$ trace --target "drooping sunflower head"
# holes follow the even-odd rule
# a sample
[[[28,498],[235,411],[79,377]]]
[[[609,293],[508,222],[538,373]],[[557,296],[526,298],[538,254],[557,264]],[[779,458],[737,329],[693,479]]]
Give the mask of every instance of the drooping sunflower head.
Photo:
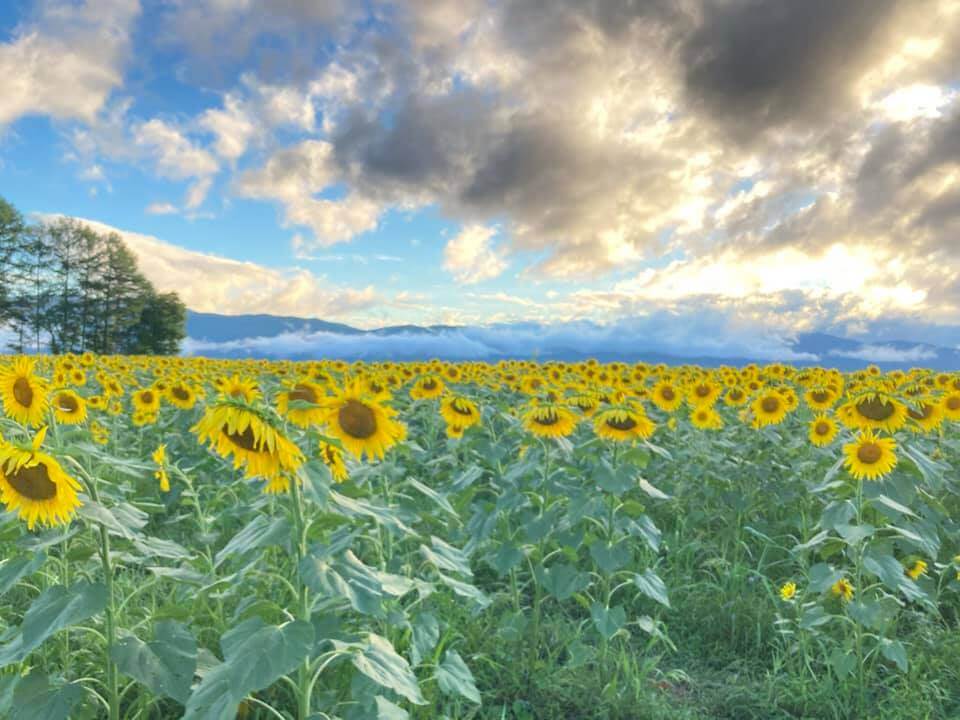
[[[9,512],[16,512],[20,518],[26,521],[29,529],[33,529],[38,522],[42,525],[53,526],[68,524],[81,504],[77,494],[81,487],[77,481],[65,473],[56,459],[40,451],[45,432],[41,429],[31,447],[22,447],[0,440],[0,500]]]
[[[895,439],[878,436],[871,430],[863,430],[853,442],[844,445],[845,465],[852,476],[856,479],[876,480],[891,472],[897,464],[896,450],[897,446]]]
[[[371,459],[381,459],[390,448],[406,436],[405,426],[394,419],[397,412],[388,406],[382,404],[364,392],[361,383],[353,382],[324,402],[323,424],[329,434],[340,440],[345,449],[359,459],[365,456]]]
[[[74,391],[67,389],[63,389],[53,393],[52,404],[54,415],[58,423],[66,425],[74,425],[83,423],[86,419],[87,415],[86,401]]]
[[[871,390],[857,394],[846,404],[849,409],[847,414],[842,417],[851,428],[881,430],[892,433],[901,428],[907,422],[907,408],[902,402],[886,393]]]
[[[42,423],[48,406],[48,386],[44,379],[35,374],[36,361],[25,357],[18,357],[11,366],[0,372],[0,396],[6,416],[23,425],[38,426]]]
[[[539,437],[548,438],[566,437],[572,433],[577,423],[577,418],[571,410],[564,406],[557,403],[534,403],[523,413],[522,420],[525,429]]]
[[[470,399],[460,395],[449,395],[441,402],[440,409],[441,415],[448,425],[458,426],[462,431],[479,423],[481,415],[478,406]]]
[[[638,439],[646,439],[652,435],[656,426],[646,415],[641,406],[620,406],[604,410],[594,415],[594,430],[599,437],[615,441],[622,442]]]
[[[811,421],[809,427],[808,437],[812,444],[819,447],[824,447],[830,445],[836,437],[839,428],[835,420],[826,414],[820,414]]]
[[[940,427],[944,420],[944,413],[942,404],[931,398],[923,398],[910,403],[907,409],[908,416],[910,420],[910,429],[919,432],[928,432],[933,431]]]
[[[319,424],[323,421],[324,413],[322,403],[326,395],[323,388],[319,385],[307,379],[300,379],[289,388],[279,393],[276,400],[278,412],[296,425],[304,428]]]
[[[207,407],[203,416],[192,429],[201,443],[209,443],[211,449],[225,459],[232,456],[234,468],[244,468],[246,477],[260,477],[268,480],[278,478],[285,472],[294,472],[304,461],[304,456],[298,447],[283,435],[269,416],[249,405],[236,401],[223,400]]]
[[[807,404],[811,409],[818,410],[826,410],[833,406],[837,399],[837,395],[828,387],[819,386],[807,390],[804,394],[804,398]]]
[[[592,417],[597,411],[600,405],[599,399],[595,393],[578,393],[568,398],[570,405],[576,408],[586,417]]]
[[[319,444],[319,456],[329,470],[334,481],[340,484],[348,479],[348,470],[344,460],[343,453],[337,446],[327,442],[321,441]]]

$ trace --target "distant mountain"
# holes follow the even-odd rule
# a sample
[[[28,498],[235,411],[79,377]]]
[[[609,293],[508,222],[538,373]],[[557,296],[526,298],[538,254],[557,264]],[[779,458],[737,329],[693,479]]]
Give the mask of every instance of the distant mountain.
[[[710,366],[773,362],[779,359],[797,365],[820,365],[850,370],[876,364],[885,370],[918,366],[960,371],[960,350],[930,344],[897,340],[869,343],[824,333],[802,333],[791,339],[775,340],[761,346],[742,342],[725,345],[713,343],[667,345],[656,336],[636,332],[630,327],[610,327],[584,322],[548,326],[528,322],[485,326],[403,325],[367,330],[316,319],[262,315],[230,316],[190,311],[187,320],[188,338],[184,347],[185,353],[218,357],[261,357],[294,359],[331,358],[378,360],[423,360],[436,357],[452,360],[495,360],[510,358],[574,361],[592,357],[604,362],[617,360]]]

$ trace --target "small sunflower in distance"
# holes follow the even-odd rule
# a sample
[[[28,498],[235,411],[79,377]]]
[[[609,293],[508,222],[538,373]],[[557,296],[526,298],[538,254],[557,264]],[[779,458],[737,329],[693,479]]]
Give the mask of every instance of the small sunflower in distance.
[[[695,407],[691,412],[690,417],[690,421],[693,426],[699,429],[706,430],[718,430],[724,428],[724,423],[720,414],[711,406]]]
[[[447,397],[441,402],[440,413],[444,420],[450,425],[459,427],[461,431],[480,423],[480,411],[476,404],[468,398],[458,395],[452,395]]]
[[[782,600],[789,601],[795,597],[798,588],[794,582],[786,582],[779,588],[779,594]]]
[[[304,461],[304,456],[298,447],[283,435],[263,414],[242,403],[224,400],[209,406],[203,416],[192,429],[201,443],[209,443],[212,450],[225,459],[232,457],[234,468],[244,468],[246,477],[252,478],[259,477],[270,481],[280,478],[283,472],[294,472]]]
[[[417,380],[410,391],[410,395],[413,399],[418,400],[432,399],[438,397],[443,394],[445,387],[444,382],[438,376],[432,375],[425,375]]]
[[[166,396],[170,403],[179,409],[184,410],[188,410],[193,408],[197,401],[197,393],[190,385],[185,382],[175,382],[166,390]]]
[[[824,447],[830,445],[835,439],[839,429],[837,423],[830,417],[824,414],[820,414],[811,421],[809,427],[808,437],[812,444],[818,447]]]
[[[917,559],[906,568],[905,569],[905,574],[915,581],[919,579],[922,575],[926,574],[928,566],[926,562],[921,559]]]
[[[852,600],[854,593],[854,588],[848,579],[842,577],[831,586],[831,591],[834,596],[840,598],[845,602],[849,602]]]
[[[160,411],[160,394],[155,388],[144,388],[133,393],[132,397],[132,401],[135,413],[145,416],[154,415]]]
[[[336,446],[328,442],[321,441],[319,445],[319,454],[322,461],[330,471],[332,477],[335,482],[340,483],[345,482],[348,478],[348,471],[344,460],[342,451]]]
[[[531,405],[523,414],[522,421],[525,429],[539,437],[546,438],[555,438],[566,437],[572,433],[577,423],[577,418],[572,411],[561,405],[553,403]]]
[[[606,409],[596,414],[593,421],[595,433],[600,437],[619,442],[623,442],[638,439],[646,439],[652,435],[656,426],[646,415],[642,410],[635,407],[622,406]]]
[[[758,428],[770,425],[776,425],[782,422],[788,413],[788,406],[786,401],[776,390],[768,390],[759,394],[753,401],[751,405],[754,418],[754,426]]]
[[[886,438],[875,435],[870,429],[861,432],[855,441],[844,445],[844,453],[846,457],[844,463],[851,475],[858,480],[876,480],[892,471],[897,463],[896,449],[897,445],[893,438]]]
[[[25,357],[20,357],[14,361],[12,365],[0,373],[0,394],[5,414],[22,425],[39,426],[42,422],[48,406],[47,382],[34,374],[35,361]]]
[[[86,401],[72,390],[65,389],[57,391],[53,394],[52,403],[52,408],[54,412],[54,416],[57,422],[64,425],[74,425],[83,423],[86,419],[87,415]]]
[[[371,459],[382,459],[387,451],[406,436],[405,426],[394,419],[396,411],[389,407],[381,404],[365,393],[360,382],[352,382],[324,402],[323,424],[329,434],[341,441],[345,449],[359,459],[365,456]]]
[[[673,383],[664,380],[658,383],[654,387],[650,399],[659,409],[665,412],[671,412],[677,409],[683,400],[682,394]]]
[[[16,512],[20,518],[26,521],[30,531],[38,523],[49,526],[68,525],[76,511],[82,504],[77,495],[81,487],[77,481],[65,473],[56,459],[40,451],[46,432],[44,427],[35,436],[31,446],[26,448],[0,441],[0,500],[9,512]]]

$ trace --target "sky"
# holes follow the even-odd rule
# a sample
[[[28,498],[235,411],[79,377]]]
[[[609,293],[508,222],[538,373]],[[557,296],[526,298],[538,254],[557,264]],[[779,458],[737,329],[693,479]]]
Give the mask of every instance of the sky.
[[[672,337],[677,346],[709,336],[734,337],[738,348],[817,329],[869,341],[897,339],[960,344],[960,0],[183,0],[5,0],[0,12],[0,194],[34,219],[66,214],[125,236],[146,275],[162,290],[176,290],[194,311],[317,317],[367,328],[393,324],[591,323]]]

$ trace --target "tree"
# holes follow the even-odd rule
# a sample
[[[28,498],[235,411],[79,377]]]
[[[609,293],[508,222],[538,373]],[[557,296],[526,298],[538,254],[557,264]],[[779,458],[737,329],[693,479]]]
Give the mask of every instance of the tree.
[[[131,353],[164,355],[177,353],[185,335],[186,307],[176,293],[153,293],[147,296],[137,323],[132,329],[131,335],[132,343],[125,351]]]
[[[0,197],[0,326],[4,325],[9,321],[11,308],[10,297],[14,282],[14,272],[11,264],[22,242],[25,225],[22,215],[7,201]]]

